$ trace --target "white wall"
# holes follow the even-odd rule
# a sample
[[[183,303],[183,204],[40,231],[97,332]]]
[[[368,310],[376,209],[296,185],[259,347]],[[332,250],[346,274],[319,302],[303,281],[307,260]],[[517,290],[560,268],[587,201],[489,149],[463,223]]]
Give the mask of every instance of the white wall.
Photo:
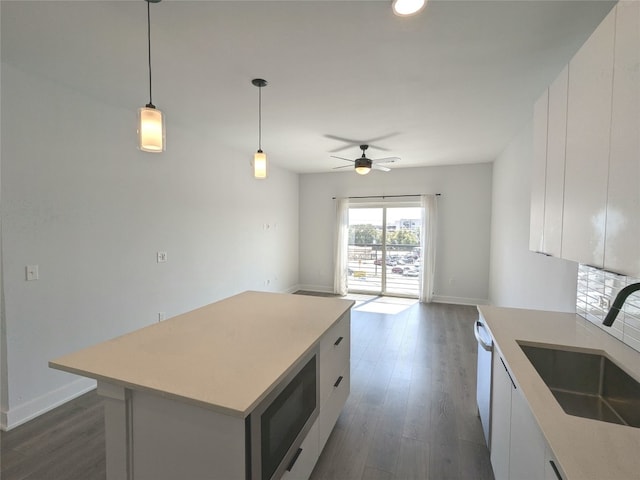
[[[135,146],[135,108],[115,108],[2,63],[2,175],[1,179],[2,249],[6,331],[7,373],[3,390],[8,398],[2,412],[2,423],[12,427],[94,385],[71,375],[47,368],[48,360],[155,322],[160,311],[172,316],[248,289],[282,291],[293,289],[298,282],[298,175],[272,167],[268,181],[253,180],[249,163],[253,145],[241,152],[232,149],[213,131],[204,136],[191,132],[187,126],[172,124],[171,112],[167,112],[167,151],[161,155],[138,152]],[[40,280],[25,282],[25,265],[39,264]],[[156,251],[168,251],[168,263],[156,264]]]
[[[533,158],[533,122],[529,122],[510,143],[493,165],[493,189],[491,243],[490,298],[492,303],[499,306],[575,312],[577,280],[577,263],[533,253],[528,250],[529,236],[531,165]]]
[[[332,197],[375,195],[392,195],[434,193],[441,193],[438,202],[438,230],[434,301],[458,303],[486,303],[488,295],[489,253],[491,202],[491,164],[481,164],[440,167],[408,168],[396,168],[387,173],[373,171],[366,176],[361,176],[352,171],[340,173],[304,174],[300,178],[300,281],[302,288],[325,291],[333,291],[333,244],[335,216],[335,203]]]

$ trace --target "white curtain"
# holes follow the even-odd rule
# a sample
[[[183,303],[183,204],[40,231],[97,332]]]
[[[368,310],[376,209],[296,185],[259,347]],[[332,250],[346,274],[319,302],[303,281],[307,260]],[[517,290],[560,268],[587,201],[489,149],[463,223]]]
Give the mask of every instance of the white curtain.
[[[347,282],[348,276],[348,230],[349,202],[348,198],[336,198],[336,219],[334,249],[334,293],[341,295],[346,295],[348,288]]]
[[[420,294],[419,300],[423,303],[428,303],[432,301],[434,285],[435,249],[435,245],[437,236],[437,210],[436,195],[431,194],[429,195],[421,195],[422,224],[421,237],[421,253],[422,257],[421,261],[422,265],[421,277]]]

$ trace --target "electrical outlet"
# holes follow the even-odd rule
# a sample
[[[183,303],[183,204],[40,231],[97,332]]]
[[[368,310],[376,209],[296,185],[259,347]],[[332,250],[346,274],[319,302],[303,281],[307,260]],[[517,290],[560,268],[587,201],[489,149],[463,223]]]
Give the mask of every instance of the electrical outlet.
[[[39,274],[38,265],[27,265],[26,268],[26,279],[27,281],[31,281],[38,280],[39,278]]]
[[[165,312],[158,312],[158,322],[164,321],[166,318],[166,316]]]
[[[157,263],[162,263],[167,262],[167,252],[159,251],[157,253]]]
[[[600,295],[599,300],[599,307],[603,309],[609,309],[610,307],[610,299],[606,296]]]

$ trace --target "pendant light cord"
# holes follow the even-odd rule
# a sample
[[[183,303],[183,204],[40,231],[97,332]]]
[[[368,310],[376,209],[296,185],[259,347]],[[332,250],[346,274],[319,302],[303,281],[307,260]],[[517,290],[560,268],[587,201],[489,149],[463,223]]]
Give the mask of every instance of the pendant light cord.
[[[261,151],[261,93],[262,87],[259,87],[259,151]]]
[[[146,107],[155,108],[152,102],[152,84],[151,61],[151,45],[150,22],[150,1],[146,0],[148,9],[148,58],[149,80],[149,96],[150,98],[148,106]]]

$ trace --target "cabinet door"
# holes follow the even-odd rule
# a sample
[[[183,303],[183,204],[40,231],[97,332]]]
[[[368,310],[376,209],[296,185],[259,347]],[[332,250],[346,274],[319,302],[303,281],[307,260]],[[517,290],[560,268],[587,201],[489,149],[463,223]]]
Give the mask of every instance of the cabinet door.
[[[299,453],[290,469],[287,469],[280,480],[305,480],[309,478],[317,461],[319,455],[318,436],[318,421],[316,421],[308,433],[299,450]]]
[[[547,142],[546,174],[544,220],[543,252],[556,257],[561,257],[562,230],[564,201],[565,158],[567,123],[568,66],[566,66],[549,88],[548,127]]]
[[[509,480],[509,474],[510,439],[511,419],[511,397],[513,386],[510,378],[500,356],[499,352],[494,346],[492,377],[491,436],[491,448],[490,454],[491,464],[493,468],[495,480]]]
[[[622,1],[617,4],[612,107],[610,158],[604,268],[620,273],[632,276],[640,276],[640,3],[636,1]]]
[[[545,477],[545,453],[546,443],[534,417],[520,390],[516,388],[512,391],[511,416],[511,438],[510,445],[509,478],[521,480],[537,480]]]
[[[555,457],[548,446],[547,444],[545,447],[545,471],[544,480],[562,480],[565,478]]]
[[[548,90],[544,92],[534,105],[533,130],[533,160],[531,176],[530,231],[529,250],[536,252],[543,252],[543,243],[545,200],[546,166],[547,160],[547,134],[548,100],[549,99]]]
[[[599,267],[603,267],[607,190],[607,186],[612,90],[615,15],[614,8],[569,63],[565,190],[563,223],[562,254],[564,258]]]

